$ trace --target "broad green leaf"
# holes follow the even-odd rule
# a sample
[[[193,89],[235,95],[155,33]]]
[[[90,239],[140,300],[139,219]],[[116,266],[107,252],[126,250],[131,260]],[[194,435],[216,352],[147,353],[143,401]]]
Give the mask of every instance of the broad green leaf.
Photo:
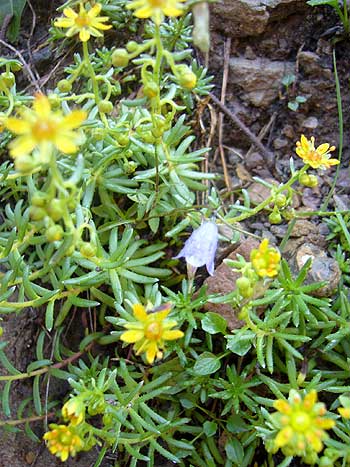
[[[21,18],[24,7],[26,3],[26,0],[1,0],[0,5],[0,25],[2,25],[4,21],[7,16],[12,16],[8,33],[8,37],[10,41],[15,41],[18,36]]]
[[[226,321],[223,317],[216,313],[211,312],[207,312],[203,319],[201,320],[202,328],[202,329],[210,334],[222,333],[224,334],[225,333],[227,324]]]
[[[205,352],[199,356],[193,368],[193,372],[194,371],[196,375],[202,376],[207,375],[214,373],[218,370],[220,369],[221,364],[219,358],[213,354],[209,352]]]
[[[250,349],[256,334],[252,331],[248,330],[243,330],[245,331],[240,331],[234,335],[226,336],[227,340],[227,349],[236,354],[240,356],[244,356]]]

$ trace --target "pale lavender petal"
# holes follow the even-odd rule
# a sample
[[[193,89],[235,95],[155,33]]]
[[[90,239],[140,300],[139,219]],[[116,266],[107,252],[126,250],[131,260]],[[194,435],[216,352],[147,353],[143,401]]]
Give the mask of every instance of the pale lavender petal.
[[[186,241],[184,246],[180,252],[175,258],[185,257],[187,263],[194,267],[199,267],[205,265],[209,274],[213,276],[214,270],[214,263],[218,240],[218,230],[217,226],[214,222],[204,221],[198,229],[194,230],[190,237]]]

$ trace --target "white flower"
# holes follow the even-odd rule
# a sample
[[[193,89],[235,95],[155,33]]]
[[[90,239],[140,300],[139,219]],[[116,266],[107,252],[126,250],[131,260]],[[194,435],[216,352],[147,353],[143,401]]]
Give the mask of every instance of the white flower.
[[[209,221],[204,221],[198,229],[194,230],[190,237],[186,241],[184,246],[180,252],[174,259],[184,257],[188,265],[192,266],[193,268],[197,268],[201,266],[206,265],[207,270],[210,275],[213,275],[214,271],[214,262],[218,241],[218,229],[216,223]]]

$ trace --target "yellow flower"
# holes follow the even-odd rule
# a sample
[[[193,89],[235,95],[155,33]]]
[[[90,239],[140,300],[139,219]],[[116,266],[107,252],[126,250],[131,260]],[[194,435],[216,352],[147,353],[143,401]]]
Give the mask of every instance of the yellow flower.
[[[130,9],[136,9],[134,15],[139,18],[151,18],[158,25],[164,20],[164,16],[175,17],[183,14],[184,11],[181,3],[186,0],[134,0],[125,8]]]
[[[343,395],[339,397],[339,399],[343,407],[338,408],[338,411],[341,416],[345,419],[350,419],[350,398],[346,396]]]
[[[182,331],[178,330],[169,330],[177,324],[176,320],[166,320],[171,308],[171,304],[166,304],[160,307],[158,311],[152,312],[148,314],[145,309],[141,304],[137,304],[133,305],[133,314],[137,321],[125,324],[124,327],[129,330],[125,332],[119,337],[123,342],[136,344],[134,346],[137,355],[146,352],[146,359],[148,363],[152,364],[156,358],[162,358],[162,350],[164,347],[164,341],[169,340],[174,340],[180,338],[184,335]]]
[[[311,452],[319,453],[323,447],[323,442],[328,436],[325,430],[332,428],[335,424],[335,421],[325,416],[327,412],[324,403],[317,403],[317,392],[313,389],[302,398],[296,390],[291,390],[289,394],[288,402],[284,400],[278,400],[274,402],[274,407],[278,412],[272,415],[275,423],[280,428],[274,441],[274,447],[277,451],[280,448],[290,455],[302,456],[304,457]]]
[[[256,272],[259,276],[263,278],[268,277],[273,277],[277,275],[280,267],[280,261],[281,257],[279,252],[273,247],[269,247],[269,243],[268,239],[264,239],[261,243],[258,249],[253,249],[250,256],[251,262]]]
[[[70,425],[63,425],[51,424],[50,427],[51,431],[45,433],[43,437],[47,442],[47,446],[50,452],[60,458],[63,462],[68,459],[69,455],[74,456],[76,455],[76,453],[82,450],[84,446],[84,442],[76,432],[76,429]]]
[[[55,27],[69,28],[66,34],[67,37],[71,37],[79,33],[79,37],[82,42],[85,42],[89,40],[91,35],[95,37],[103,37],[103,34],[98,30],[108,30],[113,26],[111,25],[102,24],[109,19],[107,16],[98,16],[102,8],[101,4],[97,3],[89,10],[87,12],[81,2],[79,13],[77,13],[71,8],[65,8],[62,13],[67,17],[57,19],[54,23]]]
[[[79,397],[73,397],[67,401],[63,406],[61,411],[62,415],[65,420],[70,422],[71,426],[75,426],[83,422],[85,417],[85,406]]]
[[[81,110],[73,111],[65,116],[59,111],[53,112],[48,98],[42,94],[37,94],[34,99],[33,108],[22,110],[22,118],[16,118],[10,117],[5,120],[4,124],[7,129],[20,136],[9,144],[11,156],[15,158],[30,154],[34,148],[38,147],[43,160],[41,161],[46,163],[53,145],[62,152],[68,154],[75,153],[82,142],[82,137],[81,133],[72,131],[79,127],[87,117],[86,112]]]
[[[303,159],[304,163],[309,164],[313,168],[327,169],[334,165],[338,165],[340,161],[336,159],[330,159],[330,152],[336,150],[335,146],[329,147],[331,146],[327,143],[322,144],[316,148],[314,144],[316,139],[313,136],[309,141],[303,134],[300,140],[296,144],[296,154]]]

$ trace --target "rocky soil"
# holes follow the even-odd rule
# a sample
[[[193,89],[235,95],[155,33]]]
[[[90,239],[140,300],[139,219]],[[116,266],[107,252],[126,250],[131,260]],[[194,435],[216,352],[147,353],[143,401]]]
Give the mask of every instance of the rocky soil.
[[[281,181],[288,177],[289,160],[294,152],[295,143],[303,132],[308,137],[315,135],[317,143],[328,142],[337,146],[339,141],[338,115],[333,68],[333,52],[334,48],[343,96],[345,135],[343,159],[349,160],[349,105],[348,80],[349,49],[348,43],[339,41],[333,46],[334,34],[328,31],[338,25],[337,18],[328,7],[312,8],[307,6],[303,0],[225,0],[220,3],[211,5],[212,19],[212,42],[208,60],[209,72],[214,75],[216,87],[213,92],[220,98],[224,64],[228,68],[225,104],[228,109],[236,114],[274,156],[273,160],[269,160],[252,145],[252,141],[225,116],[223,126],[223,145],[231,184],[233,189],[245,186],[258,201],[264,194],[251,178],[257,175],[264,179]],[[23,434],[2,433],[0,437],[0,467],[54,467],[62,464],[48,453],[43,445],[31,441]],[[4,339],[10,343],[8,357],[18,369],[24,370],[31,359],[38,330],[38,321],[34,310],[28,310],[25,314],[7,319],[4,325],[5,332]],[[48,46],[42,47],[49,23],[48,11],[54,11],[54,3],[43,0],[32,0],[31,4],[36,14],[36,30],[32,42],[37,55],[37,68],[41,77],[54,65],[48,61],[44,52]],[[333,180],[333,172],[323,176],[319,188],[302,190],[296,202],[297,209],[312,210],[319,207]],[[331,207],[343,202],[342,208],[349,209],[350,186],[348,169],[341,169],[335,197],[330,202]],[[308,231],[305,223],[299,226],[299,232],[306,228],[304,235],[299,235],[299,244],[288,245],[297,248],[307,240],[321,248],[327,229],[310,222]],[[244,227],[258,234],[268,235],[272,241],[280,239],[285,231],[283,226],[270,227],[263,217]],[[92,467],[98,455],[96,450],[66,462],[67,467]],[[25,384],[17,384],[11,398],[14,406],[29,395],[30,387]],[[288,102],[294,102],[297,96],[302,96],[306,99],[295,112],[288,108]],[[25,20],[21,34],[27,38],[31,25],[31,20]],[[294,76],[296,80],[287,88],[281,83],[288,74]],[[116,458],[104,459],[100,467],[113,467]],[[223,171],[218,160],[210,164],[213,170]],[[38,437],[42,435],[40,426],[33,427]],[[30,8],[26,6],[25,17],[31,18]],[[58,393],[66,391],[64,384],[56,389]],[[239,325],[236,320],[231,327]],[[226,60],[223,54],[226,46]],[[225,274],[222,281],[227,281]],[[25,48],[22,53],[27,56]]]

